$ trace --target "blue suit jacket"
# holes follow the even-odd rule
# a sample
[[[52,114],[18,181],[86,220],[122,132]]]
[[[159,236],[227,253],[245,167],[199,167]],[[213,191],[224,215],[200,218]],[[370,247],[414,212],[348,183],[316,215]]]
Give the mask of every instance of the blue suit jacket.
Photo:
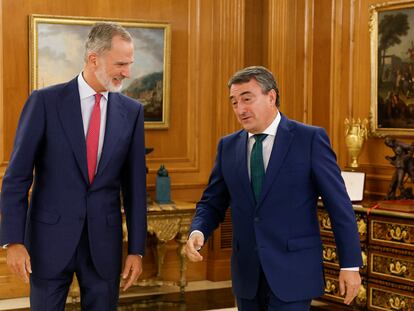
[[[230,204],[233,228],[233,242],[232,265],[233,290],[236,296],[249,299],[254,297],[257,290],[261,265],[273,293],[282,301],[297,301],[322,296],[324,287],[322,248],[317,213],[317,199],[321,195],[331,219],[342,267],[357,267],[362,265],[359,237],[354,213],[336,162],[336,157],[330,146],[328,137],[324,129],[302,124],[288,119],[282,115],[267,169],[260,199],[256,205],[250,183],[247,168],[247,146],[248,134],[243,130],[223,138],[219,143],[217,157],[208,185],[197,207],[191,230],[200,230],[207,238],[223,219],[226,209]]]
[[[27,101],[23,109],[16,134],[15,143],[8,168],[4,176],[1,197],[1,243],[25,243],[28,248],[34,275],[43,278],[53,277],[65,267],[73,255],[78,243],[85,221],[87,221],[90,249],[93,261],[98,272],[103,278],[112,279],[120,275],[121,268],[122,246],[122,222],[120,204],[120,189],[122,188],[124,208],[128,227],[128,253],[133,254],[144,254],[146,235],[146,179],[144,137],[143,107],[135,101],[119,93],[109,93],[107,112],[107,119],[103,150],[94,181],[89,183],[87,171],[86,149],[77,79],[70,82],[33,92]],[[33,182],[30,207],[28,203],[28,191]]]

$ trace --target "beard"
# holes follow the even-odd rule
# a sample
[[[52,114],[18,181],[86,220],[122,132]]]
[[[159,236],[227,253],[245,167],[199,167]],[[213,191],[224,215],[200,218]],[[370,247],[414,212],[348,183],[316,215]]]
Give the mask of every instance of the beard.
[[[115,85],[112,80],[112,79],[106,72],[106,64],[102,64],[102,66],[97,69],[95,73],[95,75],[100,84],[108,91],[111,92],[117,92],[121,91],[122,87],[122,82],[123,78],[122,76],[116,77],[114,78],[119,81],[119,85]]]

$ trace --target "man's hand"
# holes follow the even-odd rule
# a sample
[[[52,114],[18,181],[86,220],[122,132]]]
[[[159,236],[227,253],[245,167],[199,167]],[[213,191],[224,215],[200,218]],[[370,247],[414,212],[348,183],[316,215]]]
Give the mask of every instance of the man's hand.
[[[352,301],[357,295],[361,284],[361,278],[359,272],[357,271],[341,270],[339,276],[339,281],[340,293],[342,296],[345,295],[344,302],[345,304],[349,305]]]
[[[22,244],[9,244],[7,247],[7,264],[12,272],[22,279],[25,283],[29,283],[29,274],[32,273],[30,259],[30,257],[25,246]]]
[[[190,236],[186,244],[185,249],[185,253],[189,260],[194,262],[198,262],[203,260],[203,258],[199,252],[204,243],[204,238],[202,234],[198,232],[193,232]]]
[[[122,287],[123,291],[126,291],[133,283],[137,281],[142,272],[142,257],[138,255],[128,255],[126,258],[125,263],[124,270],[122,274],[122,278],[125,282],[123,286]],[[129,274],[129,279],[128,277]]]

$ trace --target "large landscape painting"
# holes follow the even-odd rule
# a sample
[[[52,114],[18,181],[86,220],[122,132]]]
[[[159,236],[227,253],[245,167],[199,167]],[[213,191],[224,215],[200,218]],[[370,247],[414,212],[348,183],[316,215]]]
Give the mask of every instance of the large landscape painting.
[[[145,127],[159,129],[168,128],[169,122],[169,86],[170,28],[169,24],[113,20],[125,27],[134,39],[135,59],[131,72],[131,78],[124,81],[122,93],[138,100],[144,105],[145,117]],[[109,20],[36,15],[32,15],[30,20],[31,30],[30,34],[31,48],[30,58],[31,66],[31,86],[32,90],[68,81],[80,73],[83,67],[84,53],[84,43],[91,27],[94,23]]]

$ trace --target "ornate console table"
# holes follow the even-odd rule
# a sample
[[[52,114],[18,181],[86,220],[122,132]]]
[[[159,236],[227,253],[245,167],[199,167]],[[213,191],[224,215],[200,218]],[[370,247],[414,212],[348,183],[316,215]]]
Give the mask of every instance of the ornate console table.
[[[186,277],[186,258],[183,249],[186,243],[192,218],[195,211],[195,203],[177,201],[171,204],[161,204],[153,203],[148,205],[148,212],[147,216],[148,228],[148,233],[156,235],[157,243],[155,251],[157,259],[157,273],[155,277],[150,279],[140,281],[135,285],[142,286],[159,286],[167,283],[170,284],[173,282],[164,282],[162,276],[162,267],[164,260],[166,243],[174,239],[178,242],[178,248],[177,253],[180,259],[180,278],[177,285],[180,287],[180,291],[183,293],[187,284]],[[79,301],[80,293],[76,275],[72,284],[69,295],[69,300],[75,303]],[[124,238],[124,242],[127,242],[127,230],[125,218],[123,224]]]
[[[178,245],[177,253],[180,259],[180,278],[178,284],[182,293],[184,290],[187,282],[186,279],[186,258],[183,249],[186,243],[192,218],[195,211],[195,203],[181,202],[178,201],[173,204],[160,204],[154,203],[148,206],[148,232],[155,235],[157,239],[157,243],[155,252],[157,259],[157,273],[154,279],[140,281],[138,284],[142,286],[149,285],[161,285],[165,283],[162,277],[162,267],[164,260],[166,243],[174,239],[177,241]]]
[[[362,280],[362,285],[352,308],[362,310],[393,310],[408,311],[414,310],[414,213],[404,213],[375,209],[370,211],[369,206],[354,205],[361,243],[363,262],[363,266],[361,270]],[[342,302],[343,298],[339,295],[339,284],[338,280],[339,264],[337,253],[329,218],[327,213],[321,205],[318,214],[323,244],[323,253],[326,283],[324,300],[335,302]]]

